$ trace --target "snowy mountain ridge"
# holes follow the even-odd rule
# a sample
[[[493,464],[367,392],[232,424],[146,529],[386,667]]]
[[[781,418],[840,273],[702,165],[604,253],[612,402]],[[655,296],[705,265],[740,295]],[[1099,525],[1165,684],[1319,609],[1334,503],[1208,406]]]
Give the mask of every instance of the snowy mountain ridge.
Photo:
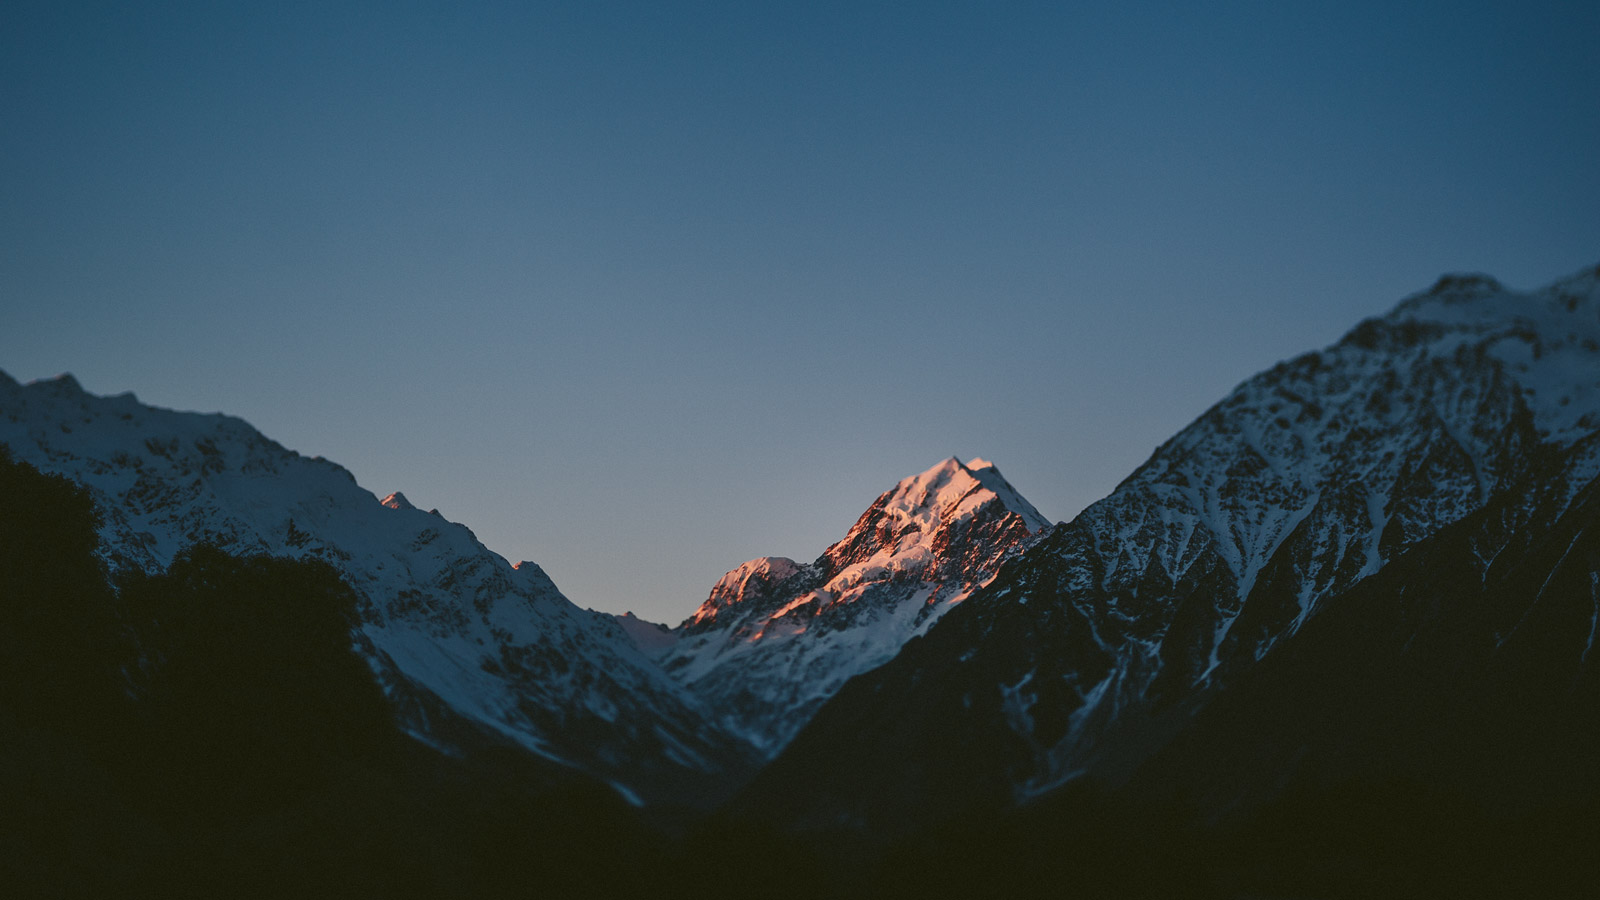
[[[362,597],[362,646],[414,734],[432,740],[430,721],[449,710],[489,727],[531,751],[602,777],[634,800],[650,794],[653,782],[712,776],[741,765],[745,750],[710,726],[707,709],[644,656],[611,617],[574,607],[535,563],[511,565],[478,542],[469,529],[413,507],[398,491],[380,502],[339,465],[287,451],[238,418],[164,410],[143,405],[131,394],[97,398],[68,376],[23,385],[0,373],[0,440],[20,460],[88,487],[103,515],[102,551],[112,568],[161,569],[190,544],[204,540],[232,553],[320,558],[337,567]]]
[[[1053,543],[1076,579],[1059,584],[1074,610],[1093,624],[1096,649],[1112,662],[1078,670],[1099,676],[1084,684],[1072,728],[1051,746],[1036,746],[1043,768],[1031,790],[1046,789],[1089,762],[1096,733],[1129,709],[1183,695],[1260,658],[1278,641],[1295,633],[1323,602],[1485,503],[1520,477],[1539,445],[1565,446],[1600,429],[1600,273],[1591,269],[1530,295],[1514,292],[1483,276],[1450,276],[1400,303],[1390,314],[1360,324],[1332,348],[1303,355],[1252,378],[1167,443],[1107,498],[1086,509]],[[1586,483],[1580,471],[1566,489],[1574,493]],[[1038,695],[1019,689],[1019,706]]]

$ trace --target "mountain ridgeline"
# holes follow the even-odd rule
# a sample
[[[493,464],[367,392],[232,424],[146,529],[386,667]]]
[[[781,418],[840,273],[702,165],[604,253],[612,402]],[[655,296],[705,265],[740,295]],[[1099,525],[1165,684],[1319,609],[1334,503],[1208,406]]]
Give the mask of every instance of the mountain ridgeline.
[[[100,556],[112,571],[162,571],[189,546],[202,542],[237,556],[269,555],[324,562],[337,570],[357,597],[360,643],[409,732],[448,750],[459,733],[487,732],[541,757],[605,780],[634,803],[695,804],[747,771],[753,757],[743,743],[719,730],[703,705],[638,651],[613,618],[573,606],[535,563],[512,564],[485,548],[466,527],[415,508],[398,493],[380,502],[337,464],[287,451],[238,418],[154,409],[128,394],[97,398],[67,376],[23,386],[0,374],[0,439],[19,460],[81,484],[100,511]]]
[[[22,386],[0,375],[0,425],[11,514],[0,537],[0,723],[11,736],[8,771],[44,773],[34,804],[9,820],[0,855],[24,848],[34,877],[99,854],[152,884],[198,872],[218,884],[278,853],[318,860],[318,878],[462,897],[692,886],[699,895],[1003,892],[1009,895],[1340,896],[1582,892],[1600,811],[1600,268],[1527,293],[1482,276],[1448,276],[1338,341],[1252,377],[1163,445],[1107,497],[1053,526],[988,461],[948,459],[886,491],[813,563],[764,556],[731,570],[676,629],[578,609],[531,562],[510,566],[462,528],[393,495],[381,502],[335,464],[290,453],[237,419],[153,409],[128,396],[93,397],[67,377]],[[213,790],[185,793],[171,760],[193,746]],[[392,851],[357,863],[340,849],[361,834]],[[774,882],[773,859],[801,861]],[[597,847],[633,861],[608,867]]]

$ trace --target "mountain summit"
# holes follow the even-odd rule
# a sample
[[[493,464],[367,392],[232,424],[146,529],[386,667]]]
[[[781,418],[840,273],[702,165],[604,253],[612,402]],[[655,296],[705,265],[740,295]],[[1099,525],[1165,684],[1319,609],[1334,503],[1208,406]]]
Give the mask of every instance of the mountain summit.
[[[994,576],[1003,561],[1035,540],[1049,523],[989,462],[976,458],[965,464],[952,457],[886,491],[865,511],[845,537],[808,566],[780,556],[754,559],[723,575],[699,610],[678,628],[682,636],[661,658],[665,669],[716,708],[722,724],[768,754],[776,753],[825,701],[850,678],[887,661],[911,638],[925,632],[945,613]]]

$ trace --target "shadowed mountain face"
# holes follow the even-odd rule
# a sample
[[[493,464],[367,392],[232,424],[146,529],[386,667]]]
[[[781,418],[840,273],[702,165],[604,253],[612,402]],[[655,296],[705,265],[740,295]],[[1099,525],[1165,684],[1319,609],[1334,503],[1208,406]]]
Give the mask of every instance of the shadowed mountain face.
[[[333,567],[317,559],[230,555],[205,544],[183,550],[163,572],[122,569],[113,585],[96,553],[98,513],[84,488],[0,455],[0,783],[0,879],[7,897],[523,897],[530,882],[558,896],[626,896],[645,880],[614,864],[620,847],[647,867],[663,844],[614,790],[571,767],[517,749],[504,737],[460,720],[445,724],[458,752],[443,754],[403,734],[369,664],[351,644],[359,598]]]
[[[1028,546],[1048,522],[1009,485],[992,464],[978,458],[965,465],[953,457],[883,493],[843,538],[809,566],[774,557],[755,559],[724,575],[697,612],[677,629],[682,637],[661,656],[664,668],[716,709],[722,725],[770,755],[776,753],[847,680],[892,658],[906,641],[924,632],[994,574],[1001,562]]]
[[[1196,712],[1267,662],[1310,640],[1313,623],[1337,621],[1370,578],[1397,561],[1431,551],[1444,530],[1475,515],[1504,517],[1507,537],[1554,526],[1596,475],[1595,435],[1600,421],[1600,272],[1589,271],[1532,294],[1514,293],[1483,277],[1448,278],[1382,317],[1364,322],[1335,346],[1280,365],[1248,381],[1163,446],[1110,496],[1053,530],[890,662],[848,683],[745,793],[741,808],[799,824],[910,828],[974,805],[999,806],[1034,797],[1085,774],[1120,782],[1192,724]],[[1488,544],[1440,574],[1419,563],[1407,572],[1413,580],[1487,572],[1496,556]],[[1366,642],[1354,636],[1327,650],[1315,676],[1337,686],[1344,677],[1334,657],[1362,658]],[[1590,621],[1574,615],[1568,624],[1581,651]],[[1366,603],[1403,609],[1393,590]]]
[[[1474,798],[1487,809],[1510,815],[1600,796],[1600,651],[1595,645],[1600,617],[1600,481],[1592,476],[1600,451],[1600,436],[1589,437],[1562,452],[1553,450],[1530,461],[1523,479],[1468,517],[1447,527],[1339,597],[1282,648],[1221,691],[1182,734],[1142,767],[1133,787],[1148,794],[1180,793],[1214,819],[1237,817],[1273,801],[1286,790],[1325,791],[1351,782],[1403,781]]]
[[[703,802],[746,769],[752,756],[742,742],[716,728],[703,704],[642,655],[614,618],[574,607],[534,563],[510,564],[484,547],[467,528],[415,508],[397,493],[381,503],[342,468],[321,458],[309,459],[282,448],[238,418],[161,410],[140,404],[132,395],[100,397],[85,393],[70,376],[23,386],[0,373],[0,439],[18,459],[87,487],[101,515],[101,553],[114,570],[161,571],[190,544],[203,541],[235,555],[272,555],[325,561],[333,566],[358,594],[362,645],[410,730],[424,740],[449,746],[454,716],[480,724],[536,754],[603,778],[632,800]]]

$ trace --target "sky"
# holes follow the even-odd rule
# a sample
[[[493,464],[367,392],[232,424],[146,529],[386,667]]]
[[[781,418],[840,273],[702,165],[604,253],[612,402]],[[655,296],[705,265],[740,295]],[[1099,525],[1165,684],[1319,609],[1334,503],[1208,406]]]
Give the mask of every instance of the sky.
[[[23,381],[71,371],[93,393],[133,391],[147,404],[239,415],[288,448],[338,461],[379,497],[395,490],[464,524],[508,560],[536,560],[577,605],[675,623],[690,614],[725,570],[759,555],[814,559],[884,490],[952,455],[989,458],[1046,517],[1065,520],[1112,489],[1160,444],[1252,373],[1328,342],[1446,272],[1481,271],[1528,289],[1600,262],[1600,5],[1583,3],[498,3],[10,3],[0,9],[0,369]]]

